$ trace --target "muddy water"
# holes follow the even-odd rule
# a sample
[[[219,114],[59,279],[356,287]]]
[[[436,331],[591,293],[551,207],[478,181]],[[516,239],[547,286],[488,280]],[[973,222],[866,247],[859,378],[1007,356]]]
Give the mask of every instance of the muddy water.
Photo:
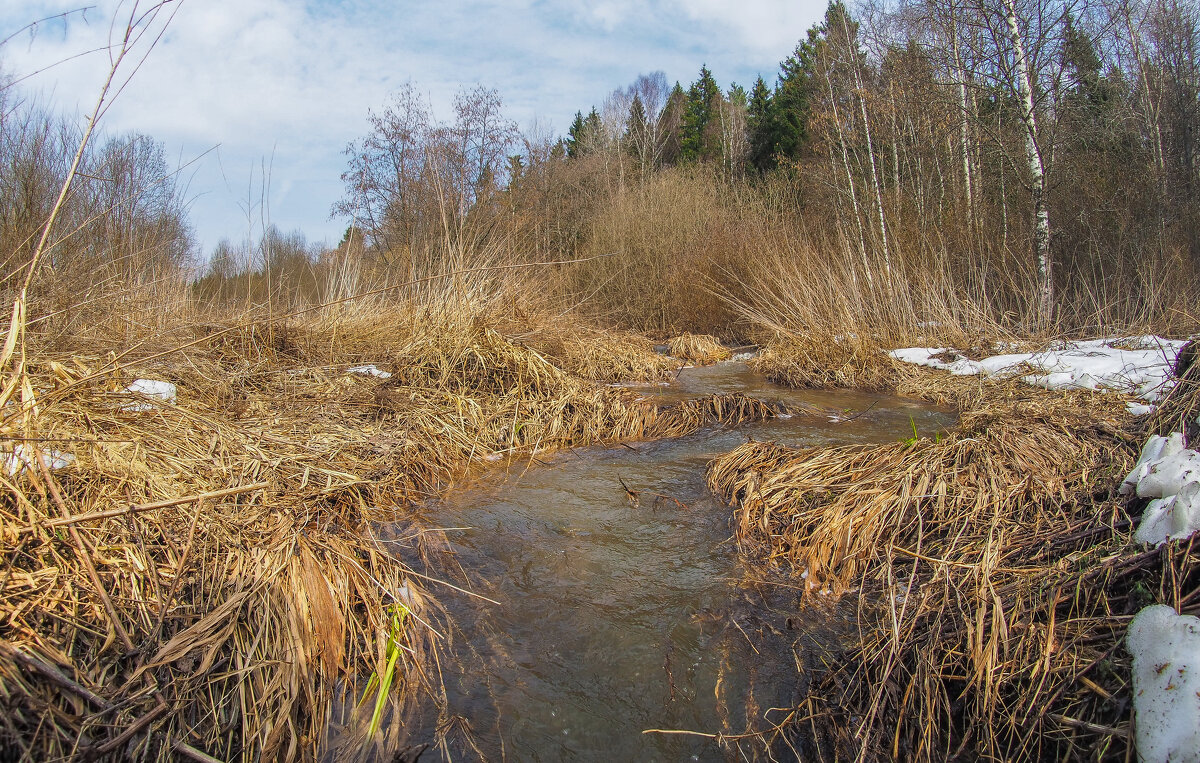
[[[801,392],[770,385],[739,362],[683,371],[672,385],[639,388],[639,393],[670,400],[730,390],[824,412],[736,428],[711,430],[675,440],[610,448],[582,449],[494,470],[474,485],[431,507],[432,519],[444,527],[471,527],[448,534],[475,591],[499,602],[498,606],[463,597],[449,603],[462,627],[445,671],[448,707],[441,720],[453,756],[527,761],[725,760],[730,749],[704,736],[642,732],[651,729],[732,735],[782,720],[798,686],[797,665],[819,661],[827,647],[843,635],[834,609],[800,610],[795,589],[783,580],[749,581],[730,541],[729,509],[710,496],[704,485],[705,463],[751,438],[804,446],[896,440],[949,425],[949,415],[912,401],[851,392]],[[747,755],[762,748],[743,742]]]

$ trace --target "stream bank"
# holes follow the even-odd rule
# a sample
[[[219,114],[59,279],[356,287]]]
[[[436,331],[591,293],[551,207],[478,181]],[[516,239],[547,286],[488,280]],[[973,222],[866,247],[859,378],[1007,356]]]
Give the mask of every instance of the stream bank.
[[[1031,346],[1029,352],[995,357],[937,349],[855,354],[841,349],[838,373],[872,380],[875,387],[956,402],[961,422],[944,437],[885,445],[811,449],[750,442],[716,460],[709,469],[709,486],[733,502],[739,545],[828,588],[859,590],[856,639],[811,685],[812,724],[829,732],[831,759],[914,760],[978,759],[1124,760],[1134,753],[1130,699],[1135,693],[1125,639],[1130,619],[1150,603],[1163,603],[1186,615],[1196,614],[1200,598],[1200,564],[1191,539],[1172,540],[1149,550],[1133,536],[1148,517],[1147,502],[1118,491],[1146,434],[1191,428],[1200,408],[1194,371],[1171,370],[1174,354],[1152,349],[1182,345],[1149,336]],[[830,369],[786,348],[767,353],[759,368],[793,383],[820,383]],[[948,367],[951,374],[914,369],[897,356]]]

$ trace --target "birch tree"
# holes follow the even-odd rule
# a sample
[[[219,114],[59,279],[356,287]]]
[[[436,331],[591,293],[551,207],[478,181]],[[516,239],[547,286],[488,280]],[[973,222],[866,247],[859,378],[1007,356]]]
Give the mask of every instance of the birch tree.
[[[1019,100],[1021,122],[1024,128],[1026,160],[1029,168],[1034,222],[1033,251],[1036,259],[1039,288],[1038,307],[1042,324],[1048,323],[1052,316],[1054,300],[1053,263],[1051,248],[1050,216],[1046,198],[1046,166],[1034,103],[1033,89],[1024,33],[1016,12],[1015,0],[1002,0],[1005,19],[1015,62],[1015,86]]]

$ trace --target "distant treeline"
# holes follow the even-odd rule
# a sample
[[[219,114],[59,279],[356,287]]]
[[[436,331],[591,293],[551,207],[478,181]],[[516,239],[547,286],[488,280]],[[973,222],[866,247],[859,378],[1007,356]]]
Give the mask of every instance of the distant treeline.
[[[102,293],[127,292],[133,286],[150,287],[175,278],[193,257],[194,247],[184,197],[157,141],[145,135],[135,133],[89,142],[31,286],[41,297],[43,305],[63,310],[74,305],[76,318],[83,320],[87,311],[80,306]],[[5,259],[0,288],[10,293],[24,285],[27,267],[80,144],[81,128],[24,96],[4,78],[0,78],[0,249]]]
[[[310,246],[299,232],[283,234],[264,221],[254,237],[218,245],[192,294],[203,299],[271,304],[310,302],[466,262],[481,248],[514,263],[596,258],[575,267],[555,266],[555,286],[541,296],[583,306],[611,322],[639,329],[734,332],[748,300],[787,280],[794,294],[771,297],[802,315],[795,291],[803,286],[808,322],[853,324],[879,318],[873,304],[905,305],[906,321],[914,324],[955,316],[1022,329],[1051,326],[1076,330],[1197,318],[1189,302],[1200,261],[1200,8],[1182,0],[906,0],[832,5],[783,62],[774,81],[723,87],[705,65],[687,87],[651,72],[578,113],[563,137],[536,126],[523,131],[505,116],[499,92],[480,86],[459,91],[448,119],[438,120],[416,86],[403,87],[369,118],[366,134],[346,147],[345,195],[331,211],[351,224],[335,248]],[[187,262],[192,247],[184,203],[154,140],[126,135],[90,149],[56,234],[64,240],[44,262],[50,285],[69,273],[96,283],[154,279]],[[69,163],[75,129],[3,88],[0,129],[0,236],[13,273],[26,257]],[[846,299],[829,302],[820,289],[840,291]]]
[[[722,89],[706,66],[689,86],[669,85],[661,71],[642,77],[575,118],[565,137],[521,134],[501,114],[499,94],[480,88],[459,94],[452,123],[433,123],[429,108],[413,87],[401,91],[370,121],[371,133],[347,148],[346,196],[335,211],[350,216],[368,253],[406,268],[416,252],[448,245],[446,230],[519,239],[524,258],[555,259],[617,250],[640,277],[624,278],[605,263],[610,309],[639,324],[663,324],[703,297],[692,288],[681,303],[661,295],[663,286],[679,287],[662,268],[644,262],[676,247],[668,233],[679,234],[704,249],[670,263],[724,279],[745,269],[753,229],[788,229],[789,235],[845,261],[849,276],[892,294],[897,283],[925,279],[931,267],[951,276],[951,286],[995,316],[1029,326],[1055,318],[1081,324],[1152,317],[1165,309],[1159,286],[1165,272],[1186,283],[1200,260],[1200,66],[1200,10],[1179,0],[1104,2],[1045,0],[922,0],[917,2],[865,4],[855,11],[836,1],[782,63],[776,81]],[[634,235],[648,214],[658,221],[638,241]]]

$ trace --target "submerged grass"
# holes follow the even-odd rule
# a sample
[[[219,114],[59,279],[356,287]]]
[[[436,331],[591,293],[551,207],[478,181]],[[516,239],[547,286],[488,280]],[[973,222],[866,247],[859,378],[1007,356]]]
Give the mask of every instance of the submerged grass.
[[[413,308],[246,324],[195,320],[173,327],[170,342],[185,348],[162,356],[162,343],[115,346],[120,356],[58,345],[39,349],[25,376],[39,403],[35,416],[7,420],[5,452],[14,468],[0,479],[0,559],[4,563],[0,592],[0,698],[6,710],[0,740],[21,759],[110,756],[142,760],[207,755],[224,760],[313,760],[330,753],[361,754],[363,738],[381,755],[409,746],[406,720],[419,701],[439,702],[438,655],[445,645],[436,581],[408,566],[375,536],[375,523],[410,518],[409,506],[444,489],[478,462],[551,448],[685,434],[709,424],[773,416],[773,408],[740,396],[717,396],[674,406],[657,405],[628,390],[598,385],[562,368],[496,323]],[[621,367],[657,374],[643,340],[573,343],[571,331],[554,338],[562,357],[590,358],[591,377],[612,378]],[[122,392],[137,377],[176,384],[179,398],[172,402]],[[428,549],[417,532],[404,558],[424,558]]]
[[[995,383],[918,371],[920,379],[887,361],[846,353],[845,377],[875,379],[882,388],[951,401],[962,410],[961,424],[945,436],[880,445],[798,450],[769,443],[748,443],[710,464],[709,486],[734,504],[737,538],[743,551],[761,562],[803,577],[809,595],[858,592],[860,638],[813,678],[806,706],[813,712],[810,756],[827,759],[1124,759],[1131,749],[1128,662],[1121,645],[1127,620],[1145,603],[1159,600],[1193,613],[1200,604],[1200,579],[1190,542],[1148,551],[1129,542],[1140,506],[1127,504],[1115,493],[1142,441],[1120,395],[1083,392],[1053,393],[1012,382]],[[1163,421],[1196,417],[1195,388],[1184,381],[1161,408]],[[813,358],[780,355],[763,362],[803,380],[817,378],[805,370]]]

